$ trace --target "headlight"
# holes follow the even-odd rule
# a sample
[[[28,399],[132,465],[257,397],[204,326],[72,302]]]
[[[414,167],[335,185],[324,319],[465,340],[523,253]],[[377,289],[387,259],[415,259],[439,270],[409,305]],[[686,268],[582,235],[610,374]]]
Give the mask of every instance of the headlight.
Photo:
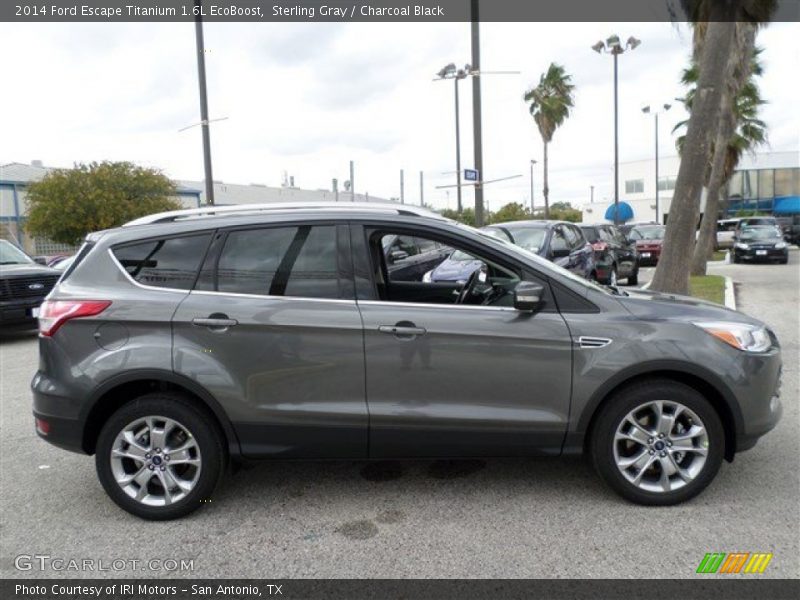
[[[426,272],[423,276],[422,281],[428,283],[432,282],[431,281],[432,275],[433,270]]]
[[[749,249],[749,245],[745,243],[736,243],[736,247],[743,250],[747,250]]]
[[[696,322],[694,324],[715,337],[739,350],[750,352],[764,352],[770,348],[771,342],[769,334],[764,326],[756,326],[743,323],[727,322]]]
[[[787,247],[787,244],[784,242],[779,242],[775,244],[775,248],[778,249],[783,249]]]

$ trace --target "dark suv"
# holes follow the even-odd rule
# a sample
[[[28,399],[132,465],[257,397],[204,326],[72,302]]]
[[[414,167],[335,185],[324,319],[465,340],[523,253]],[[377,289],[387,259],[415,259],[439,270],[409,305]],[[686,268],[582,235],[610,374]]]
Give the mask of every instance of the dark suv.
[[[580,226],[586,240],[590,243],[595,254],[595,278],[603,284],[616,285],[619,279],[625,279],[629,285],[637,285],[639,268],[638,255],[635,242],[625,237],[619,229],[612,225],[602,224]]]
[[[0,331],[10,330],[32,329],[36,328],[39,307],[62,273],[57,270],[40,265],[12,243],[4,239],[0,239]]]
[[[428,212],[405,207],[349,203],[312,206],[215,207],[155,215],[113,230],[92,234],[45,302],[40,315],[40,368],[32,380],[34,424],[41,438],[67,449],[94,455],[99,480],[111,498],[125,510],[148,519],[167,519],[184,515],[208,502],[231,459],[362,459],[525,456],[588,453],[601,477],[620,494],[637,503],[664,505],[691,499],[712,481],[723,460],[751,447],[779,421],[781,356],[777,339],[761,321],[705,301],[645,291],[625,292],[588,282],[524,249]],[[411,281],[395,278],[386,257],[386,239],[406,235],[469,254],[482,263],[465,281]]]

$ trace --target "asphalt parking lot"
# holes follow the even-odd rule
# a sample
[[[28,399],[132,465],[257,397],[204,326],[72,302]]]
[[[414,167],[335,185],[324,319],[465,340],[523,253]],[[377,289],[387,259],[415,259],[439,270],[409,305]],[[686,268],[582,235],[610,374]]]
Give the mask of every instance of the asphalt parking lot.
[[[42,577],[38,570],[20,571],[13,565],[18,555],[44,555],[71,560],[193,560],[193,571],[140,570],[67,572],[45,571],[45,576],[94,577],[368,577],[527,578],[531,577],[674,578],[692,577],[705,552],[771,552],[775,555],[762,577],[800,577],[800,430],[798,360],[800,341],[800,252],[793,248],[789,265],[714,265],[710,272],[731,276],[737,284],[739,309],[765,320],[778,334],[784,351],[783,418],[775,431],[723,469],[707,491],[689,503],[670,508],[647,508],[626,503],[602,485],[582,458],[560,459],[377,463],[311,462],[249,465],[228,477],[210,505],[186,519],[162,523],[145,522],[123,512],[106,497],[95,475],[93,459],[61,451],[39,440],[34,432],[28,385],[38,363],[35,334],[0,338],[0,577]]]

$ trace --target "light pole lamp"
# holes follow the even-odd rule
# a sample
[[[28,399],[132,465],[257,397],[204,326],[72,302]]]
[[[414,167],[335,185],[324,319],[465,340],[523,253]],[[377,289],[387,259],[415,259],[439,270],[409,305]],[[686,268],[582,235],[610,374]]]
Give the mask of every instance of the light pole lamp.
[[[621,43],[618,35],[612,35],[605,41],[599,41],[590,47],[599,54],[604,52],[613,55],[613,76],[614,98],[614,222],[615,226],[619,226],[619,163],[618,140],[618,56],[624,53],[628,50],[633,50],[641,44],[641,41],[633,36],[629,37],[624,46]]]
[[[534,165],[538,163],[535,159],[530,159],[530,197],[531,215],[533,216],[534,211],[535,207],[534,198]]]
[[[458,82],[471,74],[471,66],[467,64],[462,68],[458,68],[453,62],[445,66],[437,73],[437,77],[434,81],[450,79],[454,80],[455,116],[456,154],[457,196],[457,212],[461,214],[462,210],[461,170],[460,149],[459,90]]]
[[[654,114],[655,132],[655,218],[655,222],[660,223],[659,198],[659,132],[658,117],[661,111],[657,110],[652,110],[649,105],[642,108],[642,112],[646,114]],[[671,108],[671,104],[667,103],[662,104],[664,113]]]

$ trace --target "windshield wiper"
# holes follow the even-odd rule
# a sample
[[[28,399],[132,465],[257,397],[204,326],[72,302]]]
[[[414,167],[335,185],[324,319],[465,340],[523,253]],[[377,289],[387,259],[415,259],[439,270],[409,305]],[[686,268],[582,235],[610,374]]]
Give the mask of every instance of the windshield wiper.
[[[612,294],[620,296],[628,296],[630,295],[626,292],[628,291],[621,290],[615,285],[604,285],[605,288],[609,290]]]
[[[15,261],[0,261],[0,265],[8,265],[21,264],[25,264]]]

